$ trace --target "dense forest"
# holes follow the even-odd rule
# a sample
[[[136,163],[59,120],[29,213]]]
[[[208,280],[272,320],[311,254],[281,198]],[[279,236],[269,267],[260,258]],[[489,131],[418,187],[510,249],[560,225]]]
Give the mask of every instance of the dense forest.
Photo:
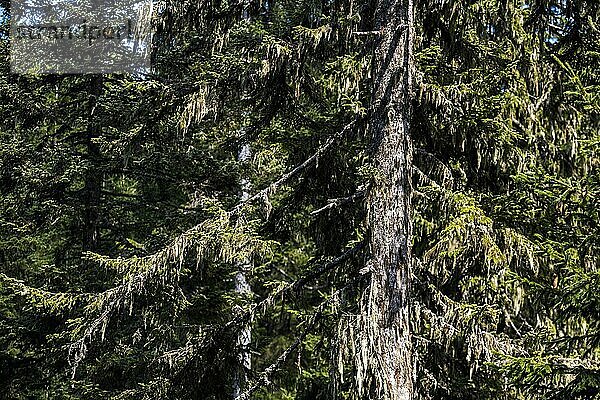
[[[361,399],[404,400],[453,399],[600,399],[600,1],[591,0],[158,0],[153,14],[152,68],[136,73],[78,74],[17,74],[10,71],[10,3],[1,1],[0,23],[0,399],[190,399],[285,400]]]

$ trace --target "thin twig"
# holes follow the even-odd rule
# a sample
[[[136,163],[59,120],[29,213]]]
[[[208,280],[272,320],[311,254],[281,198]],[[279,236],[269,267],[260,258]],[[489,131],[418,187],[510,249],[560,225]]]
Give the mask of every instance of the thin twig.
[[[366,190],[362,186],[358,191],[351,195],[346,197],[329,199],[327,200],[328,204],[316,210],[311,212],[311,215],[314,216],[319,214],[324,211],[328,210],[335,207],[339,207],[343,205],[348,203],[352,203],[359,199],[364,198]]]

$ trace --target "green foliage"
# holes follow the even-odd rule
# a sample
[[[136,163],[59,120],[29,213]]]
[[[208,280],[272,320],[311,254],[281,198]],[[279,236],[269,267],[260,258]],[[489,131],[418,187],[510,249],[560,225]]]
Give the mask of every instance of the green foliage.
[[[275,4],[165,1],[157,26],[154,70],[146,76],[17,76],[9,73],[7,38],[0,36],[0,236],[0,385],[6,398],[229,399],[240,352],[235,339],[243,326],[251,324],[252,369],[246,387],[254,399],[356,399],[351,358],[359,333],[351,327],[357,316],[360,283],[368,279],[364,198],[369,186],[384,178],[370,162],[372,143],[364,134],[369,123],[371,90],[371,49],[379,34],[372,32],[372,2],[323,2],[286,0]],[[416,1],[414,57],[416,79],[411,130],[414,146],[412,327],[419,399],[591,399],[599,397],[600,317],[600,228],[600,8],[596,1],[478,0],[447,2]],[[234,281],[242,266],[253,293],[234,292]],[[237,157],[243,144],[253,149],[248,160]],[[250,200],[242,200],[242,191],[251,186]]]

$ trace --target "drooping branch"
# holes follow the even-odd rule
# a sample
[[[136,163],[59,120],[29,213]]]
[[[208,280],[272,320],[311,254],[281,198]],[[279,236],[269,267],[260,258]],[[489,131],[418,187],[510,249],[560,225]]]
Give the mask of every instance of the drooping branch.
[[[74,308],[77,304],[89,301],[93,296],[93,294],[87,293],[54,292],[32,287],[20,280],[10,277],[3,273],[0,273],[0,282],[8,287],[15,293],[19,295],[30,299],[36,306],[52,312],[63,312]]]
[[[99,315],[86,325],[81,336],[70,346],[69,352],[74,361],[73,365],[74,371],[86,352],[86,344],[97,331],[103,332],[110,318],[118,309],[131,302],[134,295],[142,291],[149,282],[157,281],[166,282],[178,279],[185,257],[191,250],[195,250],[199,257],[208,255],[209,251],[218,248],[223,249],[223,237],[231,238],[230,229],[238,230],[243,228],[232,228],[230,222],[232,218],[239,216],[245,207],[259,200],[268,201],[269,196],[291,179],[315,163],[333,144],[347,133],[355,125],[353,121],[328,138],[325,143],[318,148],[314,154],[259,192],[240,202],[229,211],[220,213],[218,218],[206,220],[178,236],[168,245],[155,253],[141,258],[121,259],[111,259],[94,255],[96,261],[105,266],[115,268],[125,274],[120,285],[97,295],[97,299],[90,309],[99,311]],[[229,253],[224,261],[232,261],[241,257],[248,257],[258,247],[265,251],[265,242],[260,240],[255,236],[251,235],[243,238],[242,243],[232,246],[236,251]],[[237,231],[238,235],[245,232]],[[299,287],[297,281],[294,287]]]
[[[194,250],[198,262],[208,257],[215,257],[227,262],[233,262],[244,257],[248,258],[255,254],[266,254],[269,250],[269,243],[261,239],[253,233],[245,231],[243,226],[232,226],[227,212],[222,211],[217,218],[207,220],[176,238],[170,245],[151,255],[144,257],[125,259],[113,259],[92,255],[96,262],[108,268],[113,268],[124,274],[120,284],[104,292],[96,294],[93,301],[86,307],[86,313],[97,315],[86,323],[78,334],[79,338],[69,345],[69,353],[74,371],[85,355],[88,344],[96,332],[102,332],[102,337],[110,319],[118,310],[127,307],[131,309],[134,297],[146,289],[148,285],[158,282],[159,285],[174,284],[178,281],[187,254]]]

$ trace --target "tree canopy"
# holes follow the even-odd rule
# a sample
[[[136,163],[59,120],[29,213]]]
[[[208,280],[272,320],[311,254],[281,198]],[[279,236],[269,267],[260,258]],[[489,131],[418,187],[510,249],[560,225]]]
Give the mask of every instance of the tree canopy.
[[[0,297],[0,397],[15,399],[231,399],[242,352],[251,355],[239,399],[600,399],[600,86],[600,4],[596,0],[270,1],[249,2],[164,0],[154,17],[153,68],[140,74],[70,75],[17,75],[9,72],[9,5],[2,2],[0,43]],[[404,361],[411,393],[402,394],[383,366],[392,364],[396,375]],[[251,291],[234,290],[240,264]],[[252,332],[248,349],[237,339],[245,326]]]

